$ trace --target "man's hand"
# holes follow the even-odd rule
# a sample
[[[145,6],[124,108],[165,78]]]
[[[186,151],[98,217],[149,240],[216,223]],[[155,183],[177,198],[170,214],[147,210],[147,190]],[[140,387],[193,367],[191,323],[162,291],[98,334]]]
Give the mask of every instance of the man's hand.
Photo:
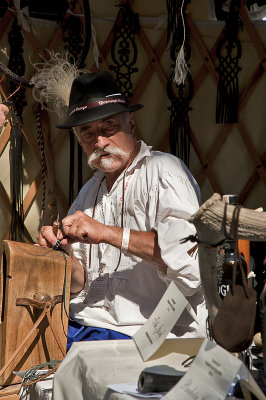
[[[101,223],[91,218],[81,211],[78,211],[72,215],[68,216],[62,220],[62,231],[65,238],[61,241],[62,245],[77,242],[83,242],[87,243],[98,244],[104,241],[104,233],[107,227]]]
[[[57,233],[57,236],[55,236],[52,226],[43,226],[41,230],[39,235],[37,237],[37,244],[43,247],[52,247],[56,244],[57,240],[62,240],[64,236],[61,230],[59,229]]]
[[[82,242],[89,243],[98,244],[103,241],[104,235],[104,231],[106,228],[106,226],[91,218],[81,211],[77,211],[77,212],[63,219],[61,224],[62,228],[58,230],[56,237],[51,226],[46,226],[42,227],[41,231],[37,238],[37,242],[40,246],[47,247],[52,247],[56,244],[57,240],[61,241],[61,247],[77,242]]]
[[[7,106],[3,104],[0,104],[0,132],[1,132],[4,125],[6,118],[7,113],[8,115],[9,110]]]
[[[83,289],[86,278],[85,275],[85,271],[79,261],[74,257],[72,248],[70,244],[80,240],[72,239],[68,237],[64,238],[63,232],[59,229],[56,236],[54,233],[54,230],[52,226],[43,226],[41,231],[37,238],[37,244],[43,247],[52,247],[56,244],[57,240],[61,241],[60,247],[62,247],[72,259],[71,281],[70,292],[73,293],[78,293]]]

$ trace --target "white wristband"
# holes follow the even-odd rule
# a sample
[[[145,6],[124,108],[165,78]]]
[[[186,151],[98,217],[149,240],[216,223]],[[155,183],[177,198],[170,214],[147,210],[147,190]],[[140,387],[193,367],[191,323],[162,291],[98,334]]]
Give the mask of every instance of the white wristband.
[[[130,236],[130,229],[128,228],[123,228],[123,234],[122,239],[121,250],[122,252],[127,253],[128,248],[129,244]]]

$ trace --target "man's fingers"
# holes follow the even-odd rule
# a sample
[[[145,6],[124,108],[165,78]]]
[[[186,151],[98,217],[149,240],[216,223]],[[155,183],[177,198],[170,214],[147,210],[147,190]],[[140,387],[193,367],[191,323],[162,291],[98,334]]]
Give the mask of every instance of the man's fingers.
[[[47,247],[52,247],[56,244],[57,240],[61,240],[60,241],[64,238],[64,236],[61,230],[58,230],[57,236],[54,235],[52,226],[46,226],[42,228],[40,233],[37,237],[37,242],[40,246]]]

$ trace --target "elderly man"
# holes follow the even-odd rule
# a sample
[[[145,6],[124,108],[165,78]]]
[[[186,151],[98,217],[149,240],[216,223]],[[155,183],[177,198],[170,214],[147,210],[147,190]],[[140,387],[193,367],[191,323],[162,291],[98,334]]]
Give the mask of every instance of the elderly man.
[[[113,79],[107,72],[102,71],[96,73],[81,75],[72,84],[67,122],[57,127],[62,128],[72,128],[88,158],[88,163],[96,171],[93,177],[84,185],[69,211],[68,216],[62,220],[62,229],[56,238],[51,227],[43,227],[38,238],[39,245],[52,247],[60,245],[72,258],[72,272],[70,314],[68,345],[77,340],[93,340],[131,337],[149,317],[160,300],[170,282],[174,281],[189,302],[194,312],[189,313],[186,309],[177,322],[172,333],[178,337],[194,337],[205,336],[205,323],[207,314],[201,287],[197,257],[190,251],[193,245],[190,241],[180,245],[180,239],[195,233],[195,227],[186,220],[190,215],[196,212],[199,206],[199,189],[194,179],[181,160],[169,154],[153,151],[142,141],[138,142],[134,135],[135,125],[133,112],[138,110],[143,105],[128,105],[124,96]]]

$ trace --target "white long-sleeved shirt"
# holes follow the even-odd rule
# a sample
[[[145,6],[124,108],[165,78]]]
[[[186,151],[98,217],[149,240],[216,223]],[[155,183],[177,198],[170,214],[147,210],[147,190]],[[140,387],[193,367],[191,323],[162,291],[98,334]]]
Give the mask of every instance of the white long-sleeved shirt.
[[[121,258],[117,271],[115,272],[120,255],[120,250],[108,244],[91,245],[80,243],[73,244],[74,255],[79,259],[85,270],[87,278],[83,290],[72,297],[70,304],[70,315],[83,325],[112,329],[131,336],[145,323],[162,297],[169,283],[173,280],[189,302],[197,316],[197,321],[185,309],[172,331],[177,337],[194,337],[205,336],[205,328],[207,313],[200,282],[198,259],[186,252],[195,245],[189,241],[180,245],[179,240],[195,233],[195,227],[187,221],[188,217],[198,210],[200,198],[198,185],[182,161],[170,154],[154,151],[142,141],[140,150],[131,165],[121,174],[108,192],[103,172],[99,171],[84,185],[69,211],[69,215],[80,210],[104,224],[114,226],[121,226],[122,193],[124,189],[124,201],[123,226],[138,231],[156,231],[162,258],[167,267],[167,271],[134,255],[121,253]],[[102,278],[97,280],[100,270]]]

